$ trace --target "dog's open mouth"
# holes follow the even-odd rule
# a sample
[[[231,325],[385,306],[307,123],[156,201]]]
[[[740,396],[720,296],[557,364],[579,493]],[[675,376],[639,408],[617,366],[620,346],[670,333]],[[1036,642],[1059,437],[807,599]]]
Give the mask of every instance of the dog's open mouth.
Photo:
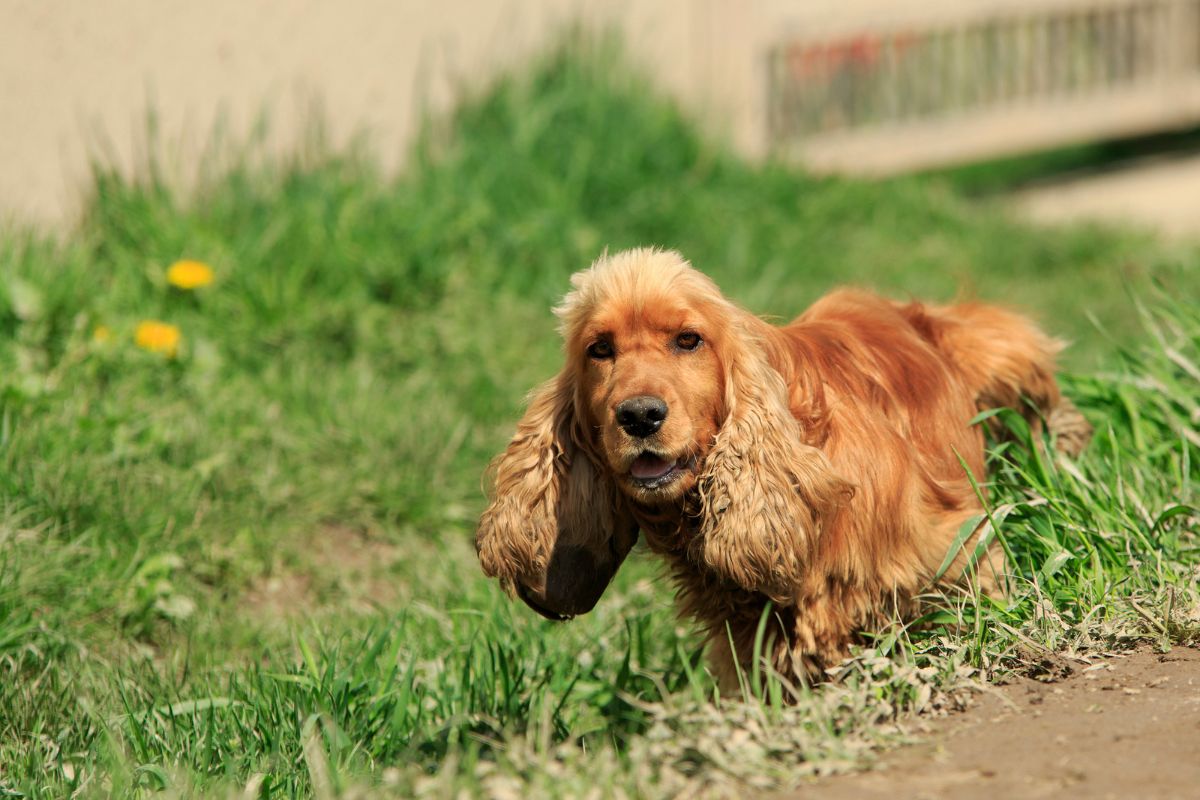
[[[649,451],[644,451],[633,461],[630,467],[630,477],[633,483],[642,488],[653,489],[666,485],[678,477],[681,469],[677,459],[670,460]]]

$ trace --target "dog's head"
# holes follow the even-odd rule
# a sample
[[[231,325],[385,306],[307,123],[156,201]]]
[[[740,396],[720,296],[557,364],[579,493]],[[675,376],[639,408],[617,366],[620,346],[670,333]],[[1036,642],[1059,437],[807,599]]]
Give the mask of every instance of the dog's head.
[[[476,544],[485,573],[498,577],[536,610],[555,619],[590,611],[636,539],[635,508],[656,512],[682,506],[687,495],[699,499],[697,567],[712,569],[743,586],[783,599],[791,595],[821,512],[845,486],[831,476],[823,455],[802,443],[799,427],[789,410],[787,381],[771,364],[767,326],[727,301],[715,285],[674,252],[634,250],[603,258],[572,278],[573,288],[558,309],[566,362],[559,376],[536,392],[512,442],[495,464],[494,498],[480,521]]]
[[[676,502],[696,485],[705,458],[726,414],[724,352],[731,340],[729,306],[709,278],[691,268],[676,253],[639,250],[615,255],[572,277],[573,288],[558,309],[569,368],[573,374],[575,408],[588,435],[587,447],[600,459],[622,493],[633,502],[653,506]]]

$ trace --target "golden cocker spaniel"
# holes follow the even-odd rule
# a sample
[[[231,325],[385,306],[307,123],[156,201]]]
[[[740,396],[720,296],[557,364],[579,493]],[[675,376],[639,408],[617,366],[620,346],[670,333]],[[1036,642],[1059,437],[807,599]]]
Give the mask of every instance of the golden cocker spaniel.
[[[556,310],[565,342],[565,364],[558,376],[536,390],[511,442],[494,463],[494,494],[478,525],[476,546],[484,571],[549,619],[566,619],[592,609],[641,532],[651,550],[665,557],[676,582],[682,612],[698,620],[708,635],[710,666],[724,688],[736,688],[738,670],[749,670],[759,621],[769,600],[766,654],[773,668],[789,679],[815,677],[845,657],[859,632],[917,611],[917,596],[937,583],[962,584],[972,577],[983,592],[998,593],[1004,556],[993,547],[972,567],[965,546],[939,580],[937,575],[961,527],[982,509],[960,460],[980,479],[984,474],[984,433],[970,423],[980,410],[1005,406],[1021,411],[1034,426],[1049,417],[1062,446],[1081,447],[1091,430],[1055,385],[1054,356],[1061,346],[1020,315],[982,303],[941,306],[894,302],[857,290],[831,292],[788,326],[774,327],[725,300],[715,284],[674,252],[639,249],[604,257],[572,278],[573,289]]]

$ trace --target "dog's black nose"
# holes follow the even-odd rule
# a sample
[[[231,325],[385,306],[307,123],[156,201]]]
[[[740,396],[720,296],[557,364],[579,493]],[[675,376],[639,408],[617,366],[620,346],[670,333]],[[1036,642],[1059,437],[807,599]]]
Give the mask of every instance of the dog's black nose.
[[[634,397],[623,401],[616,406],[616,420],[629,435],[639,438],[644,438],[658,431],[668,414],[668,406],[662,399],[646,395]]]

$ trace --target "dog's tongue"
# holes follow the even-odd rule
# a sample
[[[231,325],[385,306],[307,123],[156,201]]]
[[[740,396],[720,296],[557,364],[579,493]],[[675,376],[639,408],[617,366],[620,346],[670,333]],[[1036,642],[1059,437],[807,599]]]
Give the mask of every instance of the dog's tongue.
[[[630,474],[636,479],[650,479],[660,477],[668,473],[675,465],[675,461],[669,461],[649,453],[643,453],[637,457],[630,467]]]

